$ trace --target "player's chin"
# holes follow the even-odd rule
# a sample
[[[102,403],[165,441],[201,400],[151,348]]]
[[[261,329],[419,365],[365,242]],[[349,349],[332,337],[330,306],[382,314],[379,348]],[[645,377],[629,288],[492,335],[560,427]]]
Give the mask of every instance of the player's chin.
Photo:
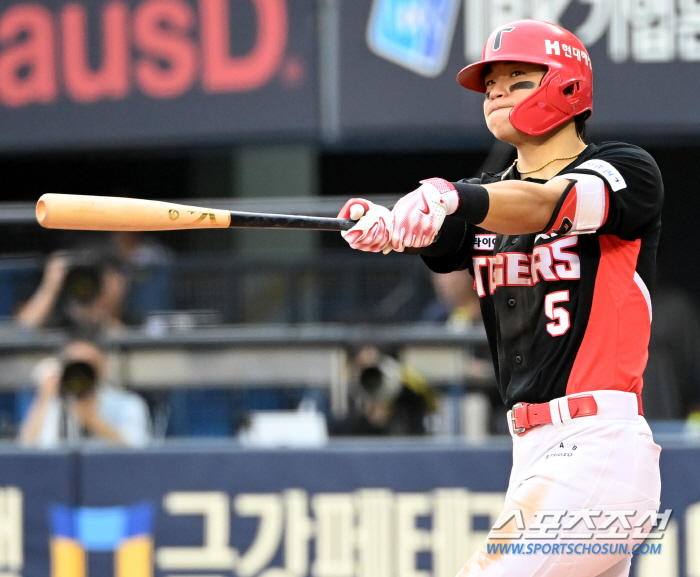
[[[519,132],[514,128],[510,121],[509,116],[503,114],[499,114],[503,109],[495,112],[487,119],[487,126],[490,132],[499,140],[506,142],[510,142],[518,139]]]

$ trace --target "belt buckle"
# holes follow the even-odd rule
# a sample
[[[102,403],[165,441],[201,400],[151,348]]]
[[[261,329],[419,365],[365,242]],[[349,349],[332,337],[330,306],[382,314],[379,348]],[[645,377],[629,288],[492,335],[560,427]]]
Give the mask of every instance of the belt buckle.
[[[515,410],[527,406],[523,403],[517,403],[512,407],[510,418],[511,424],[514,434],[519,435],[523,434],[527,430],[527,426],[516,428],[516,415]]]

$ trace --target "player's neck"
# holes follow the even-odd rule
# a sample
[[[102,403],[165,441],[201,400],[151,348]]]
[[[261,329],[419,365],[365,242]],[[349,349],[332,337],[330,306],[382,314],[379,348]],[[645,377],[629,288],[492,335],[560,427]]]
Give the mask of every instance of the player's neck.
[[[521,173],[521,178],[532,178],[544,180],[549,180],[574,161],[586,146],[577,135],[573,121],[542,136],[534,137],[529,136],[516,144],[518,155],[517,168]]]

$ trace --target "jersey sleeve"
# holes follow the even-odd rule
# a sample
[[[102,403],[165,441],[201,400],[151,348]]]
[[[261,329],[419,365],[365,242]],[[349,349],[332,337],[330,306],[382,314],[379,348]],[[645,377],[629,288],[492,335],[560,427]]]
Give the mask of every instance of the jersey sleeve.
[[[646,151],[632,145],[612,144],[600,146],[599,152],[592,158],[587,160],[557,177],[576,181],[564,191],[545,233],[556,232],[560,234],[588,234],[593,233],[610,234],[629,239],[639,238],[648,228],[656,225],[663,205],[663,185],[659,170],[654,160]]]
[[[446,273],[458,270],[471,269],[471,259],[475,236],[475,227],[454,216],[448,215],[443,223],[438,240],[421,251],[421,257],[430,270],[437,273]]]

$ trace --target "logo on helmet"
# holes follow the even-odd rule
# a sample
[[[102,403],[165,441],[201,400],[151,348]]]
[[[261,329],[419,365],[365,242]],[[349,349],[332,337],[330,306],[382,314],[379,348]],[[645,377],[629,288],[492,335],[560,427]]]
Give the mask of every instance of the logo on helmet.
[[[505,33],[515,30],[515,27],[509,27],[498,30],[495,36],[493,46],[493,51],[497,51],[501,48],[502,36]]]
[[[560,45],[559,41],[553,41],[545,38],[545,46],[546,54],[560,56],[562,51],[567,58],[576,58],[579,62],[582,60],[587,64],[589,68],[592,68],[591,60],[587,53],[583,50],[576,47],[565,44]]]

